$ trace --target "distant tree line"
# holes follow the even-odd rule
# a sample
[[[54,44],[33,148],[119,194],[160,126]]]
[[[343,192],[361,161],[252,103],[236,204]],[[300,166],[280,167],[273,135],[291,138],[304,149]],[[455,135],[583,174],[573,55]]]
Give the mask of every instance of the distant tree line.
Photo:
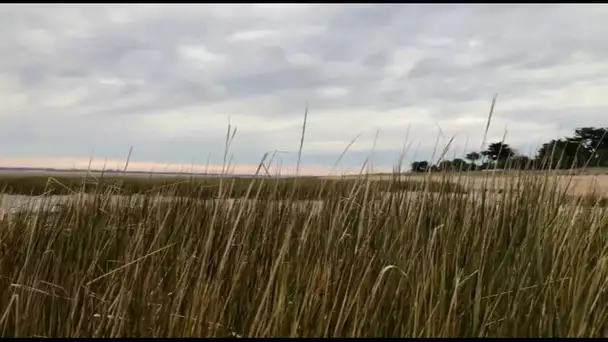
[[[465,155],[465,159],[457,158],[450,160],[444,160],[435,165],[431,165],[428,161],[416,161],[411,164],[411,171],[416,172],[439,171],[457,171],[499,169],[564,169],[599,166],[603,167],[608,166],[608,128],[583,127],[575,130],[572,136],[546,142],[539,149],[534,158],[519,154],[505,142],[494,142],[489,144],[486,150],[478,152],[473,150]]]

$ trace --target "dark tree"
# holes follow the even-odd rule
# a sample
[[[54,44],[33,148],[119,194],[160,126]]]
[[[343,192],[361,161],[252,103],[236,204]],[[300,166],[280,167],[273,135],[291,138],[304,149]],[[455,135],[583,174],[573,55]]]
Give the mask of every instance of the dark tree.
[[[532,162],[534,161],[530,158],[526,156],[521,155],[517,155],[510,159],[508,164],[510,168],[522,170],[526,169],[530,169],[533,168]]]
[[[537,154],[536,158],[539,166],[543,168],[562,169],[567,169],[573,167],[579,167],[583,166],[591,156],[591,152],[589,150],[581,141],[577,141],[570,139],[554,139],[542,145]]]
[[[502,142],[495,142],[488,146],[487,150],[481,152],[481,154],[487,158],[492,161],[504,161],[511,157],[515,155],[514,151],[509,145]]]
[[[579,150],[582,150],[584,154],[588,155],[590,159],[590,166],[604,166],[608,165],[608,128],[584,127],[576,129],[573,137],[567,139],[568,141],[576,144],[580,144]]]
[[[464,160],[459,158],[455,158],[454,160],[445,160],[438,163],[435,169],[438,171],[457,171],[466,170],[467,168],[467,164]]]
[[[411,171],[414,172],[426,172],[429,168],[429,163],[426,161],[416,161],[411,164]]]
[[[477,161],[481,159],[481,154],[477,152],[473,151],[471,152],[470,152],[465,155],[465,159],[469,161],[470,162],[469,167],[470,170],[474,170],[478,168],[478,166],[476,163]]]
[[[472,163],[474,163],[480,159],[481,159],[481,155],[477,152],[471,152],[467,154],[466,153],[465,159],[471,162]]]
[[[452,169],[458,171],[467,169],[467,164],[464,160],[459,158],[455,158],[452,162]]]
[[[441,161],[437,166],[437,168],[441,171],[452,171],[453,167],[453,163],[452,162],[448,160],[443,160],[445,161]]]

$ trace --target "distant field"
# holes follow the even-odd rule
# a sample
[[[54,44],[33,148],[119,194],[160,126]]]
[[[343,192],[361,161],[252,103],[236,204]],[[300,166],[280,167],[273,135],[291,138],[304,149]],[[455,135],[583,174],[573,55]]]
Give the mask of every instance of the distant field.
[[[226,175],[222,178],[217,175],[155,174],[133,173],[122,174],[118,173],[107,174],[79,172],[38,172],[16,172],[0,174],[0,193],[24,195],[67,195],[82,191],[89,193],[104,193],[108,191],[121,195],[150,193],[154,194],[162,192],[171,196],[182,196],[202,199],[229,198],[239,198],[260,192],[262,197],[272,194],[281,198],[308,199],[326,195],[331,192],[347,195],[351,188],[362,181],[357,179],[325,179],[317,177],[285,178],[268,178],[233,175]],[[372,193],[389,192],[418,191],[426,187],[430,191],[464,192],[465,188],[453,183],[439,180],[425,183],[423,179],[417,180],[400,180],[396,182],[391,180],[377,179],[372,181],[374,189],[383,189]]]
[[[463,183],[468,185],[475,189],[497,190],[502,189],[507,186],[510,182],[516,181],[523,175],[530,177],[549,177],[553,181],[557,181],[562,189],[567,189],[571,195],[579,196],[594,192],[599,195],[603,196],[608,195],[608,168],[590,168],[584,171],[577,170],[572,172],[570,171],[559,170],[547,172],[545,171],[511,171],[505,172],[500,170],[494,171],[483,171],[444,173],[434,173],[430,174],[430,179],[435,180],[442,179],[457,183]],[[412,181],[422,181],[429,175],[421,173],[408,173],[403,174],[400,178]],[[394,175],[388,174],[378,174],[369,176],[374,180],[388,180],[394,177]],[[360,177],[353,174],[353,176],[341,176],[322,177],[330,179],[352,179]]]
[[[118,172],[104,173],[97,171],[60,171],[28,170],[24,171],[0,170],[0,191],[22,194],[43,194],[45,188],[50,185],[56,193],[66,193],[61,186],[52,185],[56,183],[67,185],[70,189],[87,178],[91,185],[102,177],[110,182],[121,182],[132,192],[150,190],[167,185],[186,182],[192,180],[212,186],[216,186],[221,175],[215,174],[155,173],[133,172],[122,173]],[[550,172],[542,171],[522,171],[528,176],[544,177],[549,175],[552,181],[557,181],[562,189],[568,189],[569,194],[579,196],[593,193],[603,196],[608,195],[608,168],[589,168],[584,171],[577,170],[573,172],[560,170]],[[516,181],[522,172],[511,171],[507,172],[499,171],[483,171],[444,173],[436,173],[430,174],[431,179],[437,184],[444,182],[454,183],[454,188],[465,185],[470,189],[500,190],[505,188],[511,182]],[[362,177],[358,175],[349,175],[345,176],[335,176],[301,177],[307,185],[320,184],[324,181],[333,180],[353,181]],[[419,184],[423,182],[427,174],[405,172],[400,175],[401,184],[412,183],[412,185],[404,186],[404,190],[412,190],[416,188],[415,184]],[[224,175],[226,179],[237,180],[235,191],[241,193],[245,191],[251,179],[264,177],[249,175]],[[390,174],[371,174],[369,179],[382,182],[389,182],[396,177]],[[285,177],[280,182],[290,183],[293,177]],[[57,181],[48,183],[50,177]],[[187,189],[188,194],[192,191]]]
[[[106,177],[118,177],[141,178],[157,177],[172,178],[188,178],[192,177],[199,178],[216,178],[220,176],[216,174],[198,174],[176,173],[146,172],[128,172],[124,173],[120,172],[83,171],[65,171],[59,170],[55,171],[37,170],[14,170],[0,169],[0,178],[5,177],[36,177],[40,176],[51,177],[67,178],[71,177],[76,178],[80,178],[88,176],[100,177],[103,175]],[[248,175],[230,175],[233,177],[251,178],[254,176]]]

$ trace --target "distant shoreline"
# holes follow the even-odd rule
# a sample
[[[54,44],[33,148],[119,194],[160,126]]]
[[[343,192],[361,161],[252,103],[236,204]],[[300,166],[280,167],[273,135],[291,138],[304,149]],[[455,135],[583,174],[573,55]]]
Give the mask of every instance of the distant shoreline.
[[[136,170],[130,171],[129,170],[125,171],[109,169],[110,170],[88,169],[71,169],[49,168],[14,167],[0,167],[0,174],[9,175],[17,175],[21,173],[25,173],[68,174],[97,174],[120,175],[147,175],[170,176],[188,176],[211,177],[219,177],[223,175],[219,173],[208,173],[174,172],[152,171],[140,171]],[[243,178],[252,178],[261,177],[261,175],[245,174],[224,174],[224,176]]]

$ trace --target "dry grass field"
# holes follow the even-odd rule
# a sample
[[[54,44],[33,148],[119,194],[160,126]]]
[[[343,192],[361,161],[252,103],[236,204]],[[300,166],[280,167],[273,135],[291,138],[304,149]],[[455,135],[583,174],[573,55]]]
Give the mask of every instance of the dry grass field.
[[[189,181],[165,178],[151,183],[127,177],[101,184],[87,178],[16,177],[1,178],[5,187],[15,194],[36,190],[34,198],[21,195],[22,209],[0,218],[0,336],[5,337],[499,337],[608,337],[608,208],[599,202],[564,196],[566,174],[525,172],[504,174],[449,174],[354,177],[347,181],[304,178],[285,180],[233,178]],[[576,175],[574,193],[583,193],[595,175]],[[60,206],[53,200],[59,193],[66,194]]]
[[[560,188],[572,195],[577,196],[583,196],[592,193],[602,196],[608,196],[608,168],[590,168],[584,171],[577,171],[573,172],[563,171],[522,171],[518,172],[492,171],[484,172],[484,171],[444,173],[434,173],[429,175],[417,173],[407,173],[400,176],[403,180],[418,181],[422,181],[426,178],[433,180],[444,179],[456,183],[465,184],[473,189],[497,190],[504,189],[510,183],[517,180],[523,176],[528,177],[545,178],[552,182],[556,182]],[[389,180],[395,176],[389,174],[371,175],[372,180]],[[350,179],[359,178],[358,174],[351,176],[341,176],[323,177],[330,179]]]

